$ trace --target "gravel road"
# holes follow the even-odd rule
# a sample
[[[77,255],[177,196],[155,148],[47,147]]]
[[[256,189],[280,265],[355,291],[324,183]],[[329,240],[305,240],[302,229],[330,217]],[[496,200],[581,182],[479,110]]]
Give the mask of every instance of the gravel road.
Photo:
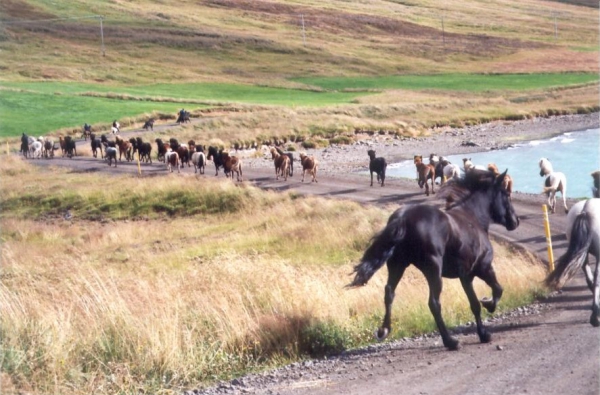
[[[600,331],[589,324],[591,295],[582,276],[578,276],[561,291],[540,302],[486,322],[494,338],[491,343],[481,344],[472,326],[455,328],[463,348],[456,352],[446,351],[437,333],[415,338],[378,344],[326,359],[300,362],[272,371],[251,375],[204,389],[188,390],[187,394],[416,394],[591,394],[600,394]],[[237,153],[244,161],[244,182],[266,189],[350,200],[394,208],[401,204],[431,202],[433,198],[426,198],[413,179],[388,179],[385,187],[369,187],[369,177],[356,173],[367,166],[366,147],[374,148],[389,161],[408,159],[414,154],[437,153],[443,155],[458,154],[505,147],[518,140],[528,140],[547,137],[568,131],[598,127],[598,114],[582,116],[568,116],[508,123],[502,122],[457,130],[440,130],[428,137],[416,139],[393,139],[389,137],[367,135],[356,145],[308,151],[321,162],[318,183],[300,182],[301,176],[297,162],[294,176],[286,181],[275,181],[272,161],[249,153]],[[543,195],[513,193],[513,203],[522,222],[517,230],[508,232],[494,225],[490,228],[492,236],[518,244],[547,261],[541,206],[545,201]],[[137,171],[137,163],[122,163],[116,168],[109,168],[103,160],[86,157],[70,159],[36,160],[36,164],[72,167],[73,171],[133,173]],[[551,228],[556,258],[565,251],[565,213],[551,214]],[[194,176],[192,168],[185,168],[181,175],[167,173],[164,164],[142,165],[142,174],[149,176]],[[206,174],[197,179],[214,177],[214,167],[209,163]]]

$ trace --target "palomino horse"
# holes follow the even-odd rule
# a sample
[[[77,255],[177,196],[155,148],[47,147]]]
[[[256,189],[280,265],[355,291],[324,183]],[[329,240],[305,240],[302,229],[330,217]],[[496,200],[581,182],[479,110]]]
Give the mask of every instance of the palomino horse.
[[[271,147],[270,152],[271,152],[274,163],[276,175],[276,180],[278,180],[280,175],[283,176],[286,182],[289,174],[290,164],[290,160],[287,155],[283,155],[278,152],[275,147]]]
[[[548,204],[552,213],[555,213],[556,203],[556,193],[561,191],[565,213],[568,212],[566,201],[566,193],[567,181],[564,173],[558,172],[554,172],[550,161],[546,158],[541,158],[539,162],[540,172],[540,176],[546,177],[543,192],[548,196]]]
[[[381,157],[376,157],[376,152],[373,150],[368,150],[368,155],[370,159],[369,165],[369,169],[371,178],[371,182],[370,186],[373,187],[373,173],[376,173],[377,177],[377,182],[381,184],[382,188],[384,186],[387,164],[385,158]]]
[[[429,307],[437,325],[444,344],[450,350],[458,349],[460,343],[448,333],[441,312],[440,296],[442,289],[442,277],[459,278],[466,293],[477,324],[477,332],[482,343],[490,342],[491,336],[482,324],[480,302],[490,313],[494,312],[503,292],[492,267],[493,251],[489,238],[488,231],[491,223],[499,224],[512,231],[518,227],[519,221],[506,191],[501,187],[501,179],[486,171],[475,170],[465,175],[464,179],[453,180],[444,184],[440,194],[451,202],[445,212],[437,207],[425,204],[407,205],[397,210],[391,215],[385,228],[372,239],[360,262],[354,269],[355,276],[349,287],[364,286],[379,268],[387,261],[388,279],[385,288],[385,314],[382,325],[375,334],[379,340],[385,339],[391,330],[391,311],[395,290],[407,267],[412,264],[424,274],[429,286]],[[474,277],[482,279],[492,290],[492,298],[485,298],[479,301],[473,287]]]
[[[505,174],[503,179],[502,181],[502,185],[507,191],[510,199],[511,199],[512,191],[513,181],[510,175],[506,174]],[[496,164],[494,163],[489,163],[488,166],[488,170],[492,172],[495,176],[500,176],[500,173]]]
[[[418,178],[418,184],[421,189],[425,186],[426,197],[429,196],[429,191],[428,180],[432,181],[431,182],[431,188],[432,194],[435,194],[434,188],[435,172],[435,167],[430,164],[424,164],[422,155],[415,155],[413,160],[417,170]]]
[[[582,267],[585,274],[587,284],[593,294],[592,311],[589,322],[595,327],[600,326],[600,278],[599,274],[600,260],[600,199],[594,198],[576,203],[567,214],[567,226],[566,233],[569,243],[567,252],[558,259],[553,272],[548,275],[546,282],[550,287],[561,288]],[[593,274],[587,258],[590,253],[596,258],[596,267]]]
[[[317,174],[318,162],[315,158],[311,156],[307,156],[304,152],[300,154],[300,159],[303,169],[302,178],[301,182],[304,182],[305,174],[308,172],[312,177],[312,182],[317,183]]]

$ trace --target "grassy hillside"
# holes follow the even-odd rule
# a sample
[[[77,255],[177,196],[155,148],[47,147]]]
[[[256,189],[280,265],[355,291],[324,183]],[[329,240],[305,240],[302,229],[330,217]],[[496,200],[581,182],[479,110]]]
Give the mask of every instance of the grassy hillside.
[[[194,109],[222,104],[252,106],[281,106],[310,109],[312,121],[300,120],[295,124],[278,116],[253,120],[263,129],[253,132],[241,127],[240,132],[250,137],[280,129],[282,122],[286,130],[275,133],[308,133],[312,130],[352,130],[358,127],[393,129],[400,133],[421,133],[432,125],[476,123],[501,118],[512,118],[597,110],[598,8],[580,2],[529,0],[508,0],[498,4],[473,0],[449,1],[442,5],[432,0],[396,1],[278,1],[184,0],[175,2],[143,0],[134,2],[76,0],[62,3],[48,0],[8,0],[0,3],[0,109],[1,113],[0,136],[16,136],[25,131],[35,135],[78,128],[85,122],[105,125],[117,118],[127,125],[157,112],[173,113],[179,106]],[[91,16],[102,16],[105,56],[101,52],[100,20]],[[332,121],[331,114],[354,114],[341,121]],[[238,123],[225,116],[224,124]]]
[[[598,28],[598,9],[562,2],[508,0],[498,4],[473,0],[454,0],[441,4],[434,0],[358,2],[337,0],[320,3],[306,0],[295,1],[205,0],[115,2],[83,0],[56,2],[45,0],[7,0],[0,4],[2,23],[0,48],[3,53],[0,62],[4,80],[63,80],[122,83],[126,84],[182,81],[276,83],[285,84],[288,77],[323,75],[373,75],[466,72],[534,72],[597,71]],[[89,16],[103,15],[106,56],[101,56],[99,21],[94,19],[75,19],[38,23],[15,23],[19,21]]]

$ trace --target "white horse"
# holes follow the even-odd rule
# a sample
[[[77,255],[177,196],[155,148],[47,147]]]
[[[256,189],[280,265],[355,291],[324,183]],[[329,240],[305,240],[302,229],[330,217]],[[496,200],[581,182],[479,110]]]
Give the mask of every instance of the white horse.
[[[459,179],[461,175],[459,166],[455,164],[449,163],[443,167],[443,172],[444,180]]]
[[[118,134],[120,131],[120,123],[115,120],[112,125],[111,130],[112,134]]]
[[[42,150],[43,146],[42,142],[35,140],[29,145],[29,155],[33,158],[41,159],[42,155]]]
[[[200,174],[204,174],[205,167],[206,163],[206,157],[204,153],[204,152],[197,151],[192,154],[192,162],[193,164],[195,169],[195,173],[197,173],[199,169],[200,173]]]
[[[467,172],[471,170],[486,170],[488,169],[481,165],[474,165],[470,158],[463,158],[463,168],[465,172]]]
[[[600,243],[600,198],[593,198],[581,201],[574,205],[567,216],[567,224],[566,233],[569,243],[567,252],[557,260],[555,270],[546,277],[546,284],[556,288],[561,288],[581,267],[585,274],[587,284],[593,294],[592,313],[589,322],[596,327],[600,326],[600,279],[599,275]],[[590,253],[596,258],[596,267],[593,274],[587,258]]]
[[[566,194],[567,182],[565,174],[560,172],[554,172],[550,161],[546,158],[541,158],[539,162],[540,172],[540,176],[546,176],[545,184],[542,193],[546,194],[548,198],[548,204],[550,207],[552,213],[555,213],[556,203],[556,193],[561,191],[565,213],[568,213],[568,208],[566,202]]]

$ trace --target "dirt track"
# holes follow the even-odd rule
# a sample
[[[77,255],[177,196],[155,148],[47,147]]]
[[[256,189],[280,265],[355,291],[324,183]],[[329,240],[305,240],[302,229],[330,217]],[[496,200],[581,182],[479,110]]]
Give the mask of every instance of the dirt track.
[[[470,327],[459,329],[462,348],[459,352],[446,352],[437,333],[421,338],[374,346],[330,359],[296,364],[275,371],[243,378],[195,393],[317,394],[600,394],[600,331],[589,324],[591,295],[580,275],[559,294],[530,307],[489,324],[494,339],[488,344],[480,344],[476,335]],[[282,191],[287,190],[333,198],[355,200],[366,204],[393,205],[422,202],[428,199],[413,181],[396,179],[386,180],[386,187],[369,187],[368,177],[356,174],[320,174],[318,183],[300,182],[300,171],[287,181],[276,181],[271,166],[261,166],[259,158],[244,169],[244,181],[262,188]],[[516,194],[512,197],[522,223],[516,231],[508,232],[494,225],[491,230],[493,236],[518,243],[547,261],[541,206],[543,196]],[[74,171],[137,172],[137,163],[120,163],[118,169],[108,167],[103,160],[86,157],[71,159],[40,160],[36,163],[72,167]],[[566,217],[563,212],[550,216],[555,256],[564,253],[566,242],[563,232]],[[167,175],[164,163],[142,166],[144,175]],[[214,177],[214,167],[209,163],[206,174],[199,177]],[[182,174],[193,175],[193,168],[186,168]]]

